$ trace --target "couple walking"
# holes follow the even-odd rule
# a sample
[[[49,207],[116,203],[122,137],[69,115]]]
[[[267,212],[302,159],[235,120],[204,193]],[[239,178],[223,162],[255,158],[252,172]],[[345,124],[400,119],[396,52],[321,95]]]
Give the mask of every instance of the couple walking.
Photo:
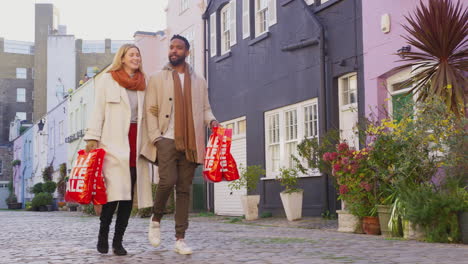
[[[100,225],[97,246],[99,253],[107,253],[109,249],[108,237],[110,225],[115,211],[117,215],[112,246],[115,255],[127,255],[126,251],[122,244],[122,240],[127,227],[133,204],[140,208],[153,207],[153,214],[150,220],[148,231],[149,242],[156,247],[161,243],[160,232],[160,223],[167,201],[174,186],[176,190],[175,233],[176,240],[175,251],[181,254],[191,254],[192,250],[187,244],[184,239],[188,224],[188,216],[190,189],[196,166],[203,163],[205,151],[205,128],[219,125],[212,112],[208,98],[207,84],[204,78],[194,72],[192,67],[184,61],[190,52],[190,45],[186,38],[175,34],[171,39],[168,55],[169,63],[160,71],[147,80],[142,68],[142,60],[139,48],[131,44],[123,45],[116,54],[110,69],[95,81],[95,105],[85,133],[86,151],[102,147],[107,153],[104,161],[103,170],[107,191],[108,203],[102,206],[95,206],[95,210],[100,216]],[[151,183],[148,161],[158,165],[160,179],[153,202]]]

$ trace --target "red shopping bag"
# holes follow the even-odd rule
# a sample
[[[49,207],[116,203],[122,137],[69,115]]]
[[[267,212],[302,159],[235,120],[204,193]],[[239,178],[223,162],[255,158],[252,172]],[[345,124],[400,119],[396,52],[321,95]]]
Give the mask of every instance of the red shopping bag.
[[[239,176],[236,163],[230,152],[232,137],[232,129],[228,129],[221,127],[216,127],[212,129],[212,133],[209,139],[204,162],[203,176],[206,181],[211,182],[219,182],[223,180],[230,181],[239,179]]]
[[[212,129],[212,133],[209,138],[204,161],[203,175],[205,180],[209,182],[220,182],[222,179],[222,173],[220,167],[220,152],[222,137],[224,134],[224,128],[220,127],[215,127]]]
[[[224,134],[222,139],[222,143],[220,156],[221,164],[222,178],[227,181],[231,181],[239,179],[239,175],[236,162],[231,153],[230,148],[231,150],[232,136],[232,129],[225,129]]]
[[[73,202],[83,204],[88,204],[92,201],[96,204],[105,204],[107,200],[105,193],[105,189],[104,180],[102,174],[103,159],[106,152],[102,149],[95,149],[88,153],[83,150],[78,151],[78,156],[73,167],[70,177],[67,183],[67,188],[65,198],[66,202]]]

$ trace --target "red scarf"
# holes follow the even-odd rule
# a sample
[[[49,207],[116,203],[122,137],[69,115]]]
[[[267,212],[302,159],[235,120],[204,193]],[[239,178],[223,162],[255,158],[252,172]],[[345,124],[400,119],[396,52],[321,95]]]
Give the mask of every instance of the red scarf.
[[[114,80],[119,83],[119,85],[127,89],[131,90],[144,91],[146,87],[146,84],[144,76],[140,71],[135,72],[135,74],[132,79],[123,69],[119,69],[121,70],[112,71],[110,72]]]

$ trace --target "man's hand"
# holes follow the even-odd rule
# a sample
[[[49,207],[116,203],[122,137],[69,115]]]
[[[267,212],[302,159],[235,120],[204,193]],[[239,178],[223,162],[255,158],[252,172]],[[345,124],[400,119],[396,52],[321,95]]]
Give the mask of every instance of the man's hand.
[[[212,120],[210,123],[210,128],[212,129],[214,127],[221,127],[221,126],[217,120]]]
[[[150,113],[156,117],[158,117],[159,113],[159,108],[156,104],[156,106],[151,106],[149,112],[150,110]]]
[[[86,144],[85,150],[87,151],[85,152],[90,152],[90,151],[98,148],[98,141],[94,140],[88,140]]]

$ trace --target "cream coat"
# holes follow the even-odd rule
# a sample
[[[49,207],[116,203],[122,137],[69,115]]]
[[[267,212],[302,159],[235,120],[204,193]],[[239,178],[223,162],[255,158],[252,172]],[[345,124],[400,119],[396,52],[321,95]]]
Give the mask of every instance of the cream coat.
[[[95,140],[99,141],[99,147],[105,150],[106,154],[103,166],[103,172],[106,184],[108,201],[131,200],[131,181],[129,163],[129,156],[130,148],[128,140],[128,134],[130,125],[131,113],[129,98],[126,89],[120,86],[112,77],[110,73],[104,73],[101,78],[95,80],[95,105],[84,138],[86,140]],[[149,164],[146,159],[138,155],[137,160],[137,181],[135,187],[134,201],[138,208],[152,207],[153,203],[152,199],[151,182],[149,174]],[[138,122],[137,153],[140,153],[142,138],[147,138],[145,129],[142,129],[141,125],[144,121],[143,115],[144,91],[138,91]]]
[[[143,125],[148,129],[148,138],[146,142],[143,146],[141,154],[151,161],[156,161],[157,155],[157,150],[154,142],[165,133],[168,128],[171,114],[171,112],[174,108],[174,87],[172,73],[173,69],[169,66],[165,66],[162,71],[158,72],[150,78],[146,92],[145,103],[146,117],[146,121]],[[203,164],[205,153],[205,148],[206,128],[212,120],[216,120],[212,112],[208,97],[208,93],[206,80],[202,77],[196,74],[190,66],[192,96],[192,106],[195,134],[197,150],[197,163]],[[159,112],[157,117],[151,114],[149,110],[151,106],[158,106]]]

